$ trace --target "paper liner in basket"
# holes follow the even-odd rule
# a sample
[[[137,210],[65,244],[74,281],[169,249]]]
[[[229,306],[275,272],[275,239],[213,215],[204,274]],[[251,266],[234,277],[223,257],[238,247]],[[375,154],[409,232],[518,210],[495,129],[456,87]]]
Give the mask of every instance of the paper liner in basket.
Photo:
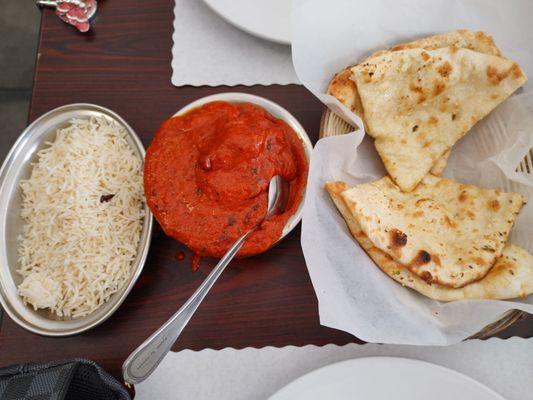
[[[350,332],[359,338],[371,342],[429,345],[446,345],[456,343],[477,332],[509,310],[514,308],[533,313],[533,297],[514,301],[468,300],[443,303],[426,298],[398,284],[381,272],[351,236],[324,188],[325,181],[340,180],[355,184],[377,179],[386,174],[371,140],[362,129],[349,135],[327,138],[318,141],[312,156],[302,227],[302,245],[308,268],[319,302],[320,321],[324,325]],[[527,18],[531,4],[528,0],[516,0],[503,4],[478,0],[451,1],[445,0],[426,1],[386,0],[371,2],[338,0],[327,2],[317,0],[297,1],[293,4],[293,60],[297,74],[304,85],[323,102],[350,123],[363,128],[361,120],[325,92],[329,81],[335,72],[362,59],[371,52],[419,37],[461,28],[486,31],[492,34],[505,55],[519,62],[528,76],[533,76],[533,54],[527,38],[533,36],[533,28]],[[509,240],[533,253],[533,176],[516,171],[516,166],[533,146],[533,91],[529,82],[518,94],[509,99],[478,124],[454,146],[444,176],[455,180],[480,186],[522,193],[528,202],[519,214]]]

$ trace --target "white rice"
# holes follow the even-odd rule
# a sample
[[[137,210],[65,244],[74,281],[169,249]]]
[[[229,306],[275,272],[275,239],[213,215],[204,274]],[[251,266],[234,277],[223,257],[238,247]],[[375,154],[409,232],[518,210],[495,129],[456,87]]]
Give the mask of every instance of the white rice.
[[[38,161],[34,164],[30,179],[21,182],[22,194],[22,208],[21,215],[25,222],[19,246],[19,272],[24,278],[18,289],[24,301],[37,309],[49,309],[60,317],[81,317],[91,313],[108,300],[112,294],[121,289],[131,276],[131,265],[136,255],[144,216],[143,203],[142,162],[135,154],[126,140],[126,131],[122,126],[103,118],[73,119],[68,127],[58,130],[55,141],[37,153]],[[102,196],[115,195],[107,201]]]

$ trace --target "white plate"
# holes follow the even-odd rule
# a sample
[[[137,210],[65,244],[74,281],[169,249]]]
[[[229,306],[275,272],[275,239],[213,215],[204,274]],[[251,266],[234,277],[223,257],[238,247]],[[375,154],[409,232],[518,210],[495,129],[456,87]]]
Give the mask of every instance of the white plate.
[[[215,12],[230,23],[242,30],[258,37],[278,43],[289,45],[291,41],[290,14],[291,12],[291,0],[204,0],[205,3]]]
[[[448,400],[453,399],[460,400],[505,400],[501,396],[473,379],[452,370],[432,364],[412,359],[384,357],[371,357],[350,360],[337,363],[318,369],[297,379],[272,396],[270,400],[326,399],[397,400]]]

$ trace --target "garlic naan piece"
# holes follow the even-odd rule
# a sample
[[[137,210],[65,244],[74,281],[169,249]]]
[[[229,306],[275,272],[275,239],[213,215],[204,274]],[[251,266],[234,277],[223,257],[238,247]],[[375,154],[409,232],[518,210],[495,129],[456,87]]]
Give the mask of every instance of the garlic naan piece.
[[[388,176],[376,181],[358,185],[342,193],[343,199],[365,234],[374,245],[427,282],[457,288],[478,280],[485,276],[501,254],[516,217],[523,203],[523,197],[516,193],[507,193],[459,183],[431,175],[427,175],[414,191],[409,193],[402,192]]]
[[[447,164],[448,159],[451,153],[451,148],[450,148],[437,160],[430,170],[430,173],[436,176],[441,176]]]
[[[397,282],[416,291],[425,296],[440,301],[451,301],[465,299],[494,299],[501,300],[525,297],[533,293],[533,256],[518,246],[509,244],[504,247],[502,254],[496,261],[494,265],[483,279],[460,288],[451,288],[427,282],[411,272],[401,264],[395,261],[387,254],[375,246],[368,238],[362,230],[359,224],[350,212],[341,195],[341,193],[350,188],[345,182],[327,182],[326,187],[333,201],[346,223],[353,236],[381,270]]]
[[[470,49],[482,53],[500,56],[501,52],[494,42],[491,36],[481,31],[477,32],[466,30],[457,30],[420,39],[410,42],[397,45],[388,50],[382,50],[375,53],[370,57],[374,57],[385,53],[388,51],[397,51],[409,48],[422,48],[428,50],[451,46]],[[336,98],[355,114],[364,119],[364,112],[360,97],[355,83],[351,78],[352,73],[351,68],[354,66],[349,66],[336,74],[329,84],[328,93]],[[450,153],[449,149],[442,157],[437,160],[430,172],[435,175],[441,175],[445,167]]]
[[[464,29],[452,31],[423,38],[413,41],[396,45],[391,48],[390,51],[398,51],[406,49],[421,48],[428,50],[432,50],[440,48],[454,46],[458,48],[464,48],[490,55],[501,56],[501,51],[496,45],[492,37],[486,33],[481,31],[476,32]],[[383,52],[376,52],[371,56],[377,56],[383,54]]]
[[[353,75],[364,110],[364,119],[368,133],[375,138],[375,146],[389,174],[404,191],[412,191],[442,155],[464,135],[468,132],[475,123],[484,117],[524,83],[528,79],[515,61],[462,48],[446,47],[433,50],[416,48],[384,53],[352,68]]]
[[[409,48],[422,48],[427,50],[431,50],[439,48],[454,46],[458,48],[465,48],[482,53],[501,56],[501,51],[496,45],[492,37],[484,32],[480,31],[476,32],[468,30],[463,29],[436,35],[397,45],[388,50],[383,50],[373,53],[369,58],[375,57],[390,51],[397,51]],[[363,110],[357,88],[351,77],[352,74],[351,69],[355,65],[352,65],[335,74],[328,87],[328,94],[335,97],[349,109],[361,118],[363,117]]]
[[[348,109],[361,118],[365,117],[358,91],[354,81],[351,78],[352,73],[351,69],[354,66],[350,66],[335,74],[328,87],[328,94],[329,94],[335,97]]]
[[[342,104],[359,117],[364,118],[364,112],[359,95],[355,83],[350,79],[352,67],[348,67],[335,75],[330,84],[328,90],[328,94],[332,95],[338,99]],[[443,156],[438,159],[430,171],[434,175],[440,176],[444,170],[451,152],[450,148]]]

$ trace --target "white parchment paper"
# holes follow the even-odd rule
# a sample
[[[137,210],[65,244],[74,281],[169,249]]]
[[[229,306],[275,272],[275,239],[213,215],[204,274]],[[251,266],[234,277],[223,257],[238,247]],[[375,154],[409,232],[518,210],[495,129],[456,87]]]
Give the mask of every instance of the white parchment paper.
[[[475,379],[499,393],[508,400],[521,400],[530,399],[533,392],[533,382],[531,375],[533,368],[533,339],[510,338],[506,340],[492,339],[486,341],[474,340],[447,347],[428,347],[367,344],[363,345],[351,344],[344,346],[328,345],[320,347],[310,345],[303,347],[288,346],[281,348],[266,347],[261,349],[249,348],[238,350],[229,347],[219,351],[207,349],[198,352],[187,350],[168,354],[155,372],[144,382],[136,386],[136,400],[165,400],[184,399],[207,400],[264,400],[295,379],[318,368],[337,362],[360,357],[381,356],[406,357],[434,363],[457,371]]]
[[[515,301],[475,301],[471,300],[443,303],[431,300],[401,286],[381,272],[352,237],[323,187],[327,180],[344,180],[352,185],[378,179],[386,173],[370,139],[361,130],[348,135],[323,139],[317,143],[312,158],[302,225],[302,245],[306,261],[319,302],[320,321],[324,325],[349,332],[368,342],[429,345],[447,345],[459,342],[497,319],[506,311],[514,308],[533,313],[533,297]],[[352,123],[362,127],[361,121],[333,98],[324,94],[328,83],[335,72],[362,59],[373,51],[415,38],[460,28],[486,31],[492,34],[505,56],[518,61],[529,76],[533,76],[533,25],[529,20],[533,12],[533,2],[529,0],[494,1],[488,0],[414,0],[345,1],[296,0],[293,7],[293,57],[296,71],[302,83],[331,108]],[[462,182],[492,188],[523,193],[528,204],[523,207],[509,240],[533,253],[533,177],[516,171],[519,162],[533,146],[533,91],[530,83],[500,106],[454,146],[444,176]]]
[[[172,82],[174,86],[194,85],[192,86],[208,85],[212,86],[223,85],[286,84],[299,83],[292,64],[290,46],[281,45],[257,38],[235,27],[215,13],[201,0],[175,0],[174,17],[174,26],[172,56]]]

